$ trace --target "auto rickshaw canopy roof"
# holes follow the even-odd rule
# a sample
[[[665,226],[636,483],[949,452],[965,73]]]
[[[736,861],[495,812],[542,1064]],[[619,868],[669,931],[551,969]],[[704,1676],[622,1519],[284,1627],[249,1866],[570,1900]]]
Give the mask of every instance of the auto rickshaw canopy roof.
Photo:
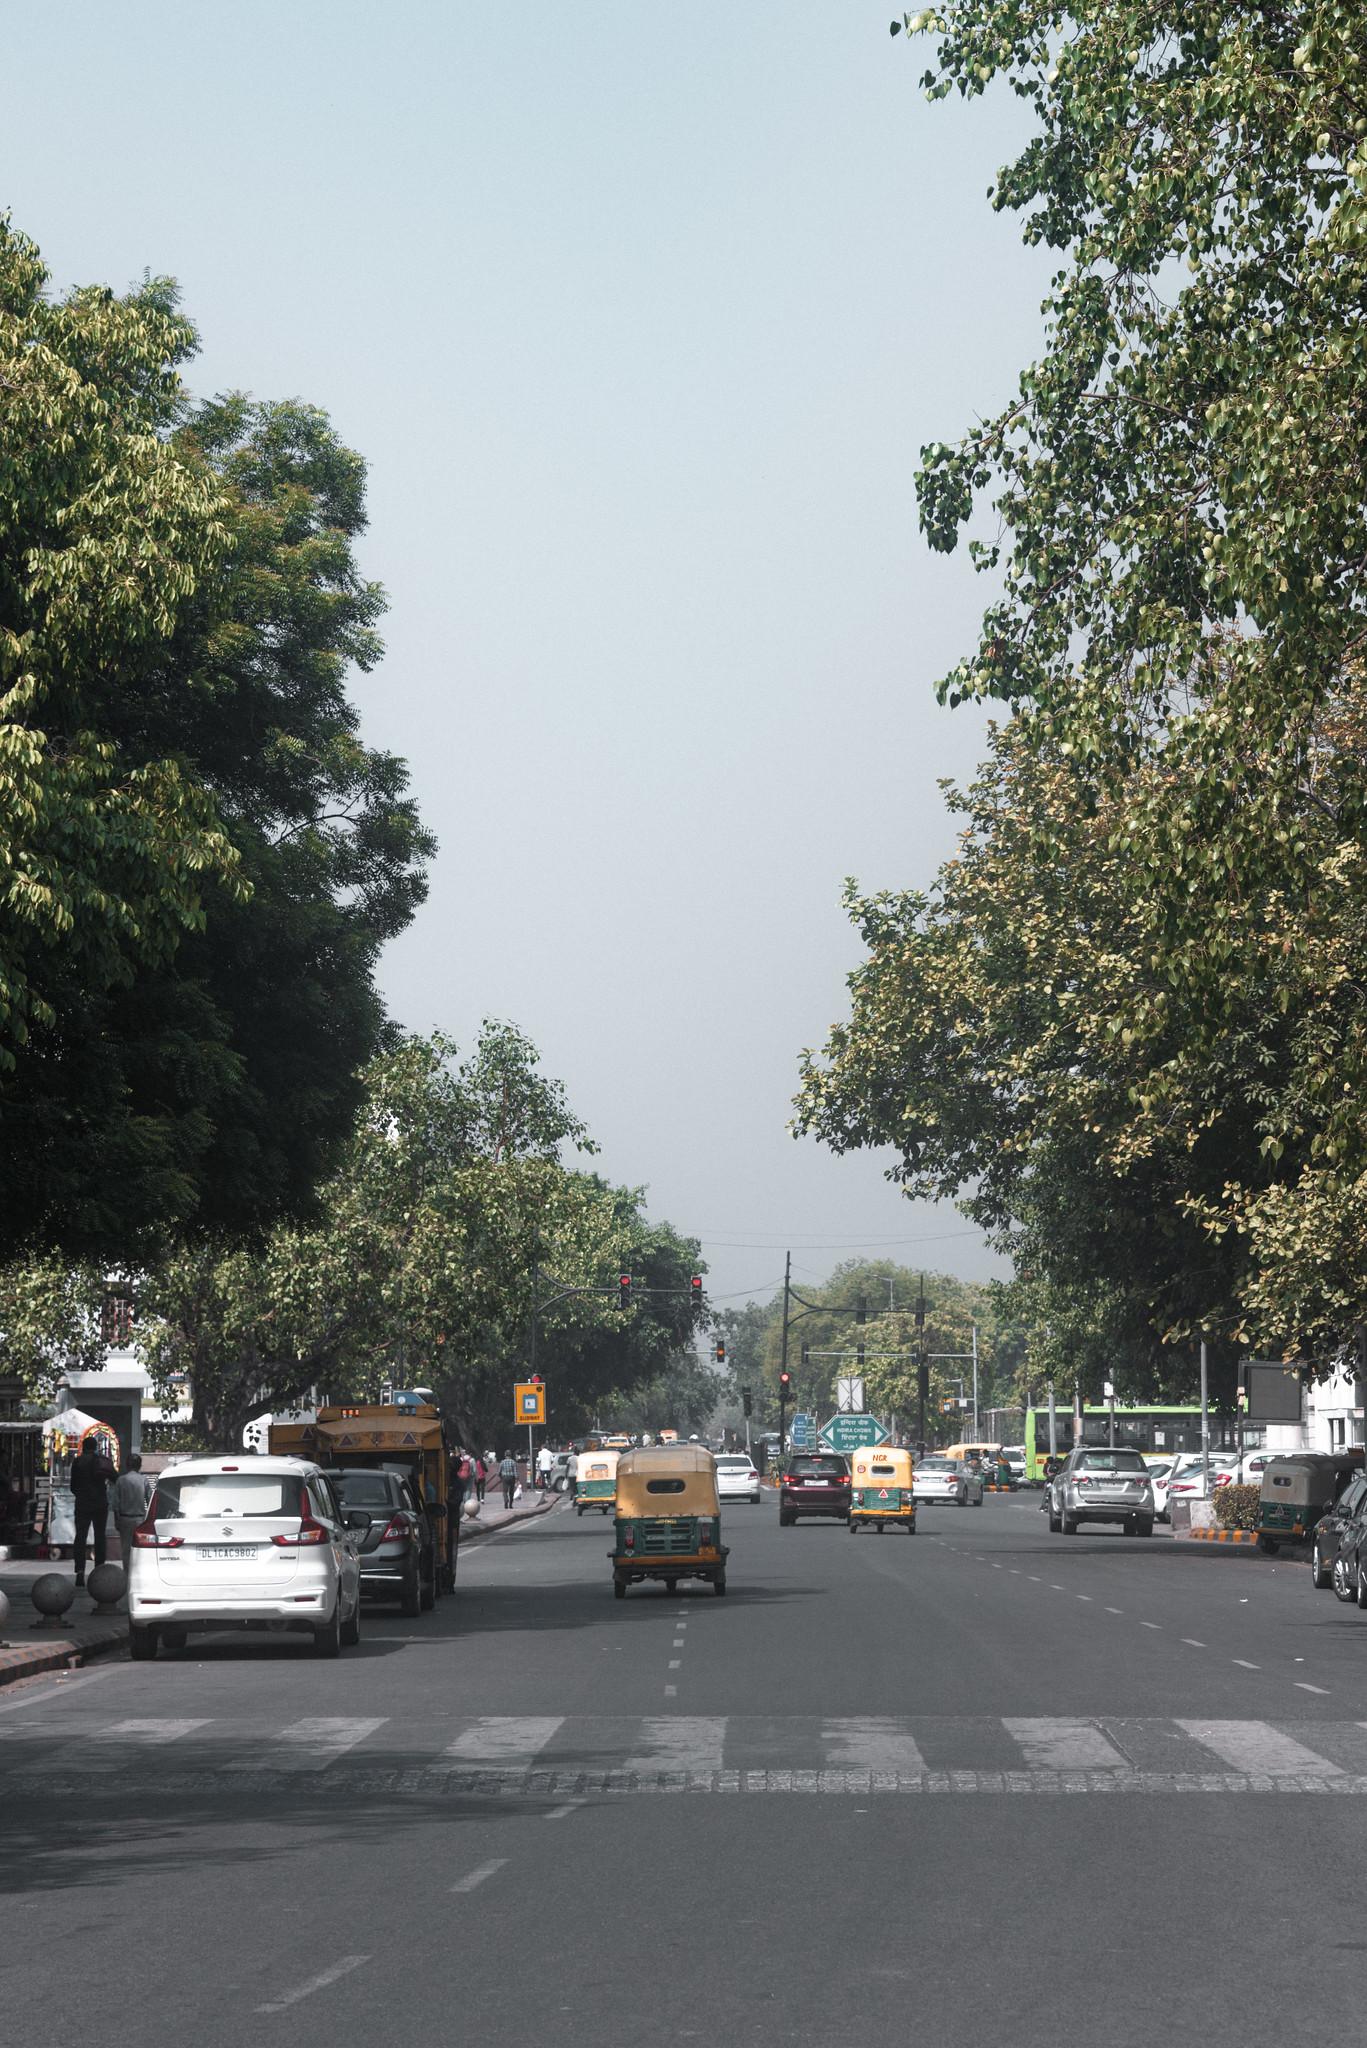
[[[667,1517],[679,1515],[720,1515],[715,1459],[703,1446],[684,1443],[630,1450],[619,1457],[616,1476],[617,1509],[619,1517]]]
[[[855,1486],[869,1486],[889,1481],[904,1488],[911,1484],[914,1464],[912,1453],[908,1449],[885,1446],[864,1446],[851,1453],[851,1480]]]
[[[602,1448],[597,1450],[581,1452],[576,1460],[576,1478],[579,1483],[615,1478],[621,1454],[615,1450]]]

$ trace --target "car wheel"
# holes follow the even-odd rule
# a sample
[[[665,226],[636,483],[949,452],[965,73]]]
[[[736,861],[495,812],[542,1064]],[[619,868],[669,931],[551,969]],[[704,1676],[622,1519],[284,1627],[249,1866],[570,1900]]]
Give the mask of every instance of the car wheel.
[[[1061,1521],[1051,1500],[1048,1507],[1048,1528],[1051,1533],[1059,1533],[1061,1526]]]
[[[407,1618],[416,1617],[421,1611],[421,1589],[419,1572],[416,1567],[411,1572],[406,1573],[402,1585],[400,1603],[400,1613]]]
[[[781,1509],[779,1519],[781,1527],[791,1526],[795,1524],[797,1519],[796,1514],[790,1511],[782,1510]]]
[[[138,1624],[130,1624],[129,1637],[129,1650],[131,1661],[144,1661],[153,1659],[157,1656],[158,1642],[158,1629]]]
[[[1061,1523],[1062,1533],[1068,1536],[1075,1536],[1078,1532],[1079,1524],[1077,1518],[1069,1515],[1065,1509],[1061,1517]]]
[[[1333,1593],[1340,1601],[1349,1602],[1354,1596],[1352,1583],[1346,1558],[1340,1554],[1334,1561],[1331,1580]]]
[[[1153,1519],[1146,1517],[1141,1517],[1137,1519],[1136,1528],[1137,1534],[1142,1538],[1151,1538],[1153,1534]]]
[[[983,1493],[980,1491],[974,1502],[974,1506],[980,1508],[983,1504]]]
[[[1367,1611],[1367,1570],[1359,1558],[1356,1573],[1356,1599],[1359,1609]]]
[[[168,1650],[183,1650],[188,1644],[188,1628],[180,1625],[171,1625],[163,1628],[161,1632],[161,1641]]]
[[[359,1586],[351,1617],[340,1625],[340,1641],[343,1646],[354,1647],[359,1644],[361,1635],[361,1600]]]
[[[1325,1590],[1330,1583],[1330,1573],[1324,1564],[1318,1540],[1316,1540],[1312,1548],[1311,1563],[1312,1587],[1316,1590]]]
[[[327,1622],[317,1625],[313,1630],[314,1653],[321,1658],[332,1659],[339,1657],[342,1644],[341,1617],[341,1597],[339,1589],[332,1616]]]

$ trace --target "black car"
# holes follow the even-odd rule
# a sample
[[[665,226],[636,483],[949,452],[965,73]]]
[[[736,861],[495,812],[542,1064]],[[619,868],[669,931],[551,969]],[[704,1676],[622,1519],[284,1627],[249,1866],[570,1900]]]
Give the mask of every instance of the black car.
[[[801,1516],[819,1516],[847,1522],[851,1503],[851,1484],[848,1462],[843,1455],[832,1453],[791,1453],[780,1479],[779,1518],[781,1527],[794,1525]]]
[[[1341,1599],[1358,1598],[1360,1605],[1367,1605],[1358,1590],[1360,1546],[1365,1547],[1362,1519],[1367,1507],[1367,1475],[1360,1471],[1351,1478],[1339,1497],[1317,1523],[1312,1539],[1311,1560],[1312,1585],[1319,1591],[1332,1587]]]
[[[438,1584],[438,1553],[433,1524],[406,1475],[391,1469],[337,1468],[328,1475],[341,1498],[344,1509],[368,1513],[371,1523],[358,1542],[362,1594],[397,1600],[404,1615],[413,1616],[434,1606]]]

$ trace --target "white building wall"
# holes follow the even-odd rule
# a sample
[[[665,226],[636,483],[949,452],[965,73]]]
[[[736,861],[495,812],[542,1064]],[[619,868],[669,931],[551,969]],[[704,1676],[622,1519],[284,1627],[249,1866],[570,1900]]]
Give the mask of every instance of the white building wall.
[[[1307,1390],[1307,1449],[1317,1452],[1329,1452],[1364,1443],[1364,1386],[1352,1369],[1338,1372],[1329,1380],[1312,1384]]]

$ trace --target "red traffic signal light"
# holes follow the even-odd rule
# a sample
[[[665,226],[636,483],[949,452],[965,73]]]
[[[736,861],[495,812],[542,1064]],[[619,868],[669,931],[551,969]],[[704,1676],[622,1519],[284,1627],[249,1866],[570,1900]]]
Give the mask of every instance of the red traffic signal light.
[[[702,1276],[695,1274],[690,1277],[689,1288],[691,1301],[695,1307],[701,1304],[703,1293],[703,1285]]]
[[[781,1390],[786,1394],[791,1388],[792,1375],[788,1370],[782,1370],[779,1375],[779,1385]]]
[[[721,1363],[725,1363],[726,1357],[726,1346],[724,1340],[718,1339],[715,1346],[715,1354],[716,1362]]]
[[[621,1273],[619,1277],[619,1307],[624,1310],[630,1307],[631,1298],[632,1276],[628,1273]]]

